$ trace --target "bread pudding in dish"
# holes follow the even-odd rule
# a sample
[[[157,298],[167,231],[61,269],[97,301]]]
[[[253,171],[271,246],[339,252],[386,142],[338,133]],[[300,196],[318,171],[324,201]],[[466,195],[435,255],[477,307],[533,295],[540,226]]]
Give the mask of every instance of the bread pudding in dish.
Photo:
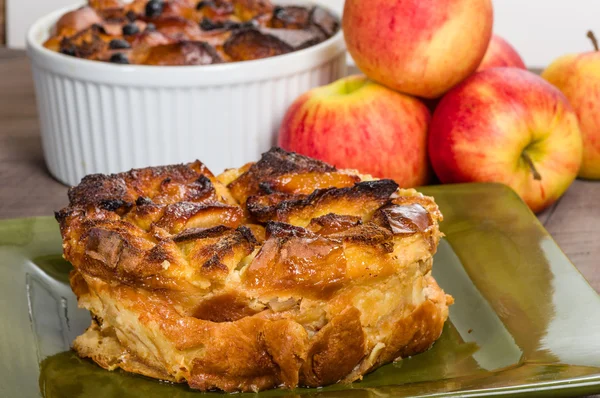
[[[88,329],[72,343],[75,351],[111,371],[117,368],[170,382],[185,382],[198,390],[258,391],[275,387],[317,387],[339,382],[352,382],[386,363],[428,350],[441,334],[453,298],[445,294],[431,275],[432,260],[441,236],[438,225],[443,217],[433,199],[410,189],[402,189],[392,180],[378,180],[275,148],[256,162],[215,176],[201,163],[141,169],[114,175],[90,175],[69,192],[70,205],[56,214],[63,238],[64,257],[75,266],[69,280],[81,306],[91,312],[93,321]]]
[[[339,21],[330,13],[321,7],[289,6],[277,6],[266,0],[135,0],[129,3],[119,0],[89,0],[88,5],[63,15],[58,21],[51,36],[43,45],[48,49],[75,57],[121,64],[160,65],[203,65],[261,59],[284,54],[309,47],[324,41],[333,36],[339,29]]]

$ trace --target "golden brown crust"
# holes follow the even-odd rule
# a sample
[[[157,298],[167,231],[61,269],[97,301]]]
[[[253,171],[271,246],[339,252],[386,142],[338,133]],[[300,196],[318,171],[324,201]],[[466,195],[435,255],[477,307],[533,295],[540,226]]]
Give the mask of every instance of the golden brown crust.
[[[393,194],[399,189],[398,185],[393,180],[378,180],[355,183],[352,187],[344,188],[332,188],[317,190],[308,195],[285,195],[279,196],[275,194],[251,196],[246,203],[250,215],[260,222],[274,221],[287,222],[291,224],[305,226],[313,219],[331,213],[353,216],[370,217],[372,212],[388,202]]]
[[[339,30],[339,23],[334,16],[321,7],[275,6],[268,0],[223,0],[209,1],[187,0],[163,0],[159,2],[146,0],[89,0],[88,5],[67,13],[59,19],[51,36],[44,44],[48,49],[75,57],[108,62],[126,63],[148,65],[205,65],[236,61],[252,60],[284,54],[311,46],[327,40]]]
[[[355,307],[349,307],[334,317],[313,337],[311,346],[302,368],[302,376],[303,384],[312,387],[316,387],[335,383],[351,372],[365,355],[366,337],[360,321],[360,313]]]
[[[260,160],[254,164],[249,165],[244,173],[228,184],[228,188],[239,203],[245,203],[250,196],[256,195],[262,192],[269,194],[274,193],[272,187],[274,181],[279,177],[287,175],[305,175],[308,173],[314,173],[321,174],[336,171],[334,167],[323,162],[296,154],[291,154],[279,148],[275,148],[264,154]]]
[[[91,311],[94,319],[88,331],[74,342],[75,351],[110,370],[118,368],[152,377],[181,382],[201,390],[254,391],[275,387],[316,386],[354,380],[397,357],[426,351],[439,336],[451,302],[430,276],[432,259],[441,235],[437,223],[442,218],[434,201],[411,190],[400,190],[392,180],[360,181],[365,178],[306,157],[273,149],[255,164],[214,177],[201,163],[139,170],[110,176],[89,176],[69,192],[70,206],[57,213],[63,237],[65,257],[76,266],[70,281],[81,306]],[[311,184],[319,189],[308,192]]]

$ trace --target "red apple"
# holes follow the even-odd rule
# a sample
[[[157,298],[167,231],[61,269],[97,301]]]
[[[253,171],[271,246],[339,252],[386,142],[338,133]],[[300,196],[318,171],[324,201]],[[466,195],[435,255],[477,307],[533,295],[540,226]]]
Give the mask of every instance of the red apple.
[[[337,81],[329,85],[311,90],[297,99],[286,113],[280,131],[279,144],[282,148],[322,160],[344,169],[352,169],[381,178],[391,178],[404,187],[412,187],[425,184],[430,174],[427,156],[427,131],[430,119],[430,112],[424,104],[415,98],[396,92],[369,80],[363,76],[352,76]]]
[[[564,56],[556,60],[543,72],[542,77],[554,85],[564,93],[576,111],[582,132],[584,145],[583,160],[579,175],[583,178],[600,180],[600,53],[596,47],[596,51],[582,54],[573,54]],[[598,46],[593,38],[594,44]],[[590,37],[594,36],[590,33]]]
[[[437,107],[431,123],[429,141],[429,153],[435,172],[443,183],[485,182],[497,182],[506,184],[515,190],[534,212],[539,212],[555,202],[567,189],[576,177],[581,164],[582,142],[576,115],[565,96],[557,89],[539,77],[527,71],[515,68],[495,68],[478,72],[448,93]]]
[[[498,35],[493,35],[488,48],[482,61],[477,70],[479,71],[496,67],[514,67],[522,69],[526,69],[524,61],[512,45]]]
[[[481,63],[492,35],[493,15],[491,0],[346,0],[343,19],[343,29],[348,49],[360,69],[372,79],[400,92],[426,98],[437,98],[473,73]]]

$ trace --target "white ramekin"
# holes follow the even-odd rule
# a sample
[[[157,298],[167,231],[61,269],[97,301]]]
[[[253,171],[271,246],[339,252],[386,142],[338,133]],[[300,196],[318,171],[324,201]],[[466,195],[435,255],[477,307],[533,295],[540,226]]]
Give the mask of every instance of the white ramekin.
[[[30,29],[27,36],[27,46],[34,76],[44,154],[49,171],[60,181],[75,186],[85,175],[95,173],[113,173],[141,167],[187,162],[199,159],[215,173],[255,160],[275,143],[279,125],[288,106],[302,93],[314,87],[332,82],[344,76],[346,67],[345,48],[342,32],[315,46],[285,55],[260,60],[216,65],[171,67],[120,65],[78,59],[50,51],[42,46],[57,18],[79,5],[58,10],[38,20]],[[277,4],[302,3],[296,0],[280,0]],[[327,0],[313,1],[326,6]]]

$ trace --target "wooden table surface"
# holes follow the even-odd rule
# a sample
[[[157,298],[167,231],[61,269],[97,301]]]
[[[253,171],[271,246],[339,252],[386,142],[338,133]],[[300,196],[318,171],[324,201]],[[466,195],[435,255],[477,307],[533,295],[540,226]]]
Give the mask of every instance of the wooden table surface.
[[[41,147],[33,86],[29,64],[24,52],[0,49],[0,219],[34,216],[52,215],[54,211],[67,204],[67,188],[50,176],[44,164]],[[558,203],[538,217],[543,223],[562,249],[595,289],[600,292],[600,182],[576,181]]]

